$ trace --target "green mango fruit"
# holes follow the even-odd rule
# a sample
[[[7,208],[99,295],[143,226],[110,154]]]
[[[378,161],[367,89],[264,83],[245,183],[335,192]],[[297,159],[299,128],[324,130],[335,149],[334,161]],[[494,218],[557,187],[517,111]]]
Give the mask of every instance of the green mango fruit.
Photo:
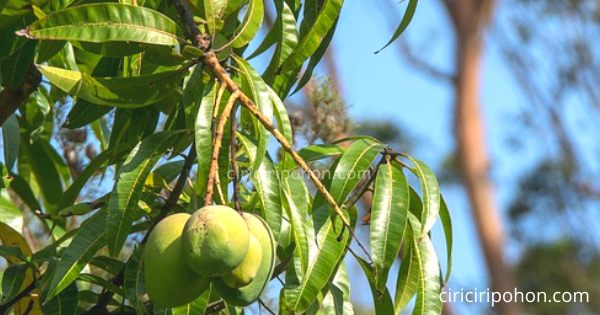
[[[275,256],[276,244],[272,232],[265,221],[261,218],[253,214],[244,213],[243,217],[247,224],[250,232],[260,243],[262,251],[262,261],[254,280],[249,284],[240,288],[232,288],[222,279],[218,278],[213,280],[213,286],[224,300],[229,304],[236,306],[248,306],[257,300],[268,284],[272,277],[275,265]]]
[[[248,227],[240,214],[229,207],[217,205],[204,207],[196,211],[189,219],[186,224],[182,235],[183,255],[189,267],[201,275],[209,277],[220,277],[230,272],[240,265],[247,253],[249,245],[249,234]]]
[[[144,263],[145,283],[148,295],[155,306],[164,307],[174,307],[184,305],[194,300],[204,292],[209,286],[210,282],[209,278],[199,275],[184,262],[181,243],[181,235],[190,215],[182,213],[172,215],[160,221],[151,232],[144,250]]]
[[[239,288],[247,285],[252,282],[256,275],[261,264],[263,256],[261,244],[253,234],[250,234],[250,239],[248,251],[242,263],[232,271],[221,278],[226,284],[233,288]]]

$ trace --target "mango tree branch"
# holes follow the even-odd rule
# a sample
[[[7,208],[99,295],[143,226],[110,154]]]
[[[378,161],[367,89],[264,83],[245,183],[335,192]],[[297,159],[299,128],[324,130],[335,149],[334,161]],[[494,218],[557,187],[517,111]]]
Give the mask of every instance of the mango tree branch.
[[[335,200],[313,172],[308,165],[294,149],[284,136],[275,127],[269,118],[264,115],[257,107],[248,96],[241,92],[239,87],[231,78],[226,71],[221,65],[215,53],[206,42],[209,37],[201,33],[196,25],[186,0],[175,0],[174,2],[178,12],[184,23],[187,36],[197,47],[205,52],[203,61],[211,70],[221,83],[226,85],[228,90],[232,93],[239,93],[238,101],[244,106],[255,116],[276,139],[287,153],[291,155],[296,162],[302,169],[308,173],[311,180],[327,201],[334,209],[335,213],[340,217],[344,225],[348,227],[351,234],[356,238],[352,229],[349,221]],[[211,189],[210,184],[206,189]]]
[[[225,129],[226,124],[230,116],[236,100],[241,96],[241,92],[238,90],[234,92],[233,91],[224,108],[221,116],[219,120],[219,123],[215,132],[215,138],[213,144],[213,148],[210,165],[208,179],[206,196],[205,197],[205,206],[208,206],[212,204],[212,196],[214,192],[214,187],[218,172],[218,161],[221,145],[222,147],[222,140]]]
[[[30,94],[37,90],[41,81],[41,74],[34,65],[31,65],[22,83],[16,87],[5,86],[3,90],[0,93],[0,126],[28,99]]]

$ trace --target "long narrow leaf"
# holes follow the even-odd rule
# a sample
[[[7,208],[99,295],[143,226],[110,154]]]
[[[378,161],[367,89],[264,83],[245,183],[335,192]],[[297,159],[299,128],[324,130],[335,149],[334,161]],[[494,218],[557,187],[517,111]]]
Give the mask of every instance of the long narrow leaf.
[[[37,21],[20,33],[34,39],[65,40],[93,42],[98,43],[120,41],[144,43],[163,45],[177,45],[182,39],[177,36],[177,28],[176,23],[161,13],[144,7],[114,3],[98,3],[72,7],[49,15]]]
[[[85,222],[61,256],[52,279],[48,288],[47,300],[51,299],[62,291],[67,287],[78,277],[79,273],[92,258],[100,248],[106,245],[106,211],[102,209],[97,212]]]
[[[379,294],[375,286],[375,281],[374,270],[372,266],[366,261],[362,258],[358,256],[353,253],[368,280],[374,304],[375,314],[380,315],[391,315],[395,314],[392,300],[389,291],[383,292],[382,295]]]
[[[442,303],[439,297],[441,290],[441,277],[438,259],[430,239],[427,235],[419,239],[415,236],[413,239],[414,254],[416,257],[417,266],[419,277],[417,295],[415,306],[412,315],[440,315],[442,310]],[[409,220],[411,223],[411,229],[418,232],[416,220]]]
[[[317,50],[322,39],[329,31],[334,24],[342,8],[343,0],[324,0],[320,11],[314,23],[303,37],[293,51],[283,63],[280,68],[280,72],[285,72],[299,68],[305,60],[312,55]]]
[[[155,103],[168,96],[170,92],[179,88],[181,78],[187,73],[187,69],[184,68],[152,74],[129,77],[107,77],[103,78],[90,76],[87,73],[40,65],[38,68],[43,75],[55,86],[72,96],[77,97],[94,104],[113,107],[133,108],[142,107]]]
[[[206,188],[212,152],[212,121],[217,95],[217,87],[215,81],[211,79],[204,87],[204,89],[201,95],[201,102],[195,122],[195,142],[196,150],[198,153],[198,172],[196,184],[196,193],[203,196]]]
[[[423,202],[423,210],[420,219],[422,229],[420,233],[421,238],[430,231],[438,217],[440,209],[440,192],[439,185],[432,170],[423,162],[410,156],[406,155],[407,158],[410,159],[414,166],[411,171],[419,178]]]
[[[252,181],[257,191],[259,200],[264,212],[264,217],[274,235],[275,239],[279,239],[279,235],[281,230],[282,212],[282,208],[280,196],[280,188],[275,167],[269,156],[266,156],[258,168],[252,170]],[[238,133],[238,139],[248,154],[251,162],[254,166],[258,156],[258,144],[250,138],[242,133]]]
[[[273,110],[271,97],[267,86],[263,80],[249,63],[238,57],[234,57],[239,67],[252,99],[264,115],[270,119],[273,117]],[[257,135],[258,142],[256,158],[253,163],[252,168],[253,170],[258,169],[266,153],[270,135],[269,131],[259,122],[253,118]]]
[[[248,44],[256,35],[261,26],[263,21],[264,13],[263,0],[248,0],[248,6],[246,12],[242,21],[231,40],[233,48],[239,48],[244,46]]]
[[[452,268],[452,263],[453,241],[453,230],[451,216],[443,196],[441,198],[440,217],[445,235],[447,255],[447,261],[446,272],[444,278],[444,284],[448,283]]]
[[[399,253],[401,246],[409,209],[409,189],[407,180],[401,170],[395,167],[388,161],[387,163],[380,165],[375,184],[375,190],[373,198],[373,203],[371,215],[370,236],[371,251],[375,270],[375,281],[376,287],[379,292],[385,292],[388,274]]]
[[[418,288],[419,274],[417,256],[414,254],[413,243],[411,239],[406,242],[404,253],[396,282],[396,289],[394,303],[395,313],[398,314],[405,308],[416,293]]]
[[[408,6],[400,23],[398,27],[391,38],[385,46],[375,52],[378,53],[387,47],[397,39],[406,29],[412,20],[419,0],[409,0]]]
[[[345,252],[349,233],[344,233],[341,240],[338,241],[338,235],[342,228],[341,220],[336,220],[336,226],[334,230],[333,221],[329,219],[328,211],[315,211],[312,216],[312,221],[316,234],[317,232],[316,247],[310,252],[311,259],[299,286],[286,290],[286,295],[285,299],[288,304],[284,307],[297,313],[301,313],[307,310],[317,298],[322,289],[325,287],[336,270],[340,260]]]
[[[114,258],[118,255],[130,231],[135,215],[135,211],[143,189],[144,184],[151,170],[163,154],[173,145],[174,139],[178,132],[170,131],[166,131],[149,136],[141,141],[131,152],[119,171],[116,183],[110,197],[108,207],[108,214],[106,222],[108,247],[110,253]]]
[[[146,309],[142,299],[143,295],[146,293],[143,263],[143,251],[142,247],[136,247],[129,261],[125,267],[124,276],[124,282],[123,286],[125,291],[125,295],[129,302],[131,304],[138,314],[142,315],[146,313]]]

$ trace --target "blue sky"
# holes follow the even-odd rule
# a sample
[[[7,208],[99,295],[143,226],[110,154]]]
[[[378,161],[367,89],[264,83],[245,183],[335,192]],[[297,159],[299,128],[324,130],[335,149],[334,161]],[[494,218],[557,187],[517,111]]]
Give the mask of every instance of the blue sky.
[[[384,15],[369,1],[346,0],[334,40],[335,54],[341,77],[345,99],[349,103],[352,116],[357,119],[372,118],[392,119],[407,127],[425,143],[413,154],[434,167],[453,149],[452,126],[453,89],[447,84],[433,79],[416,71],[403,60],[397,47],[392,45],[377,55],[373,53],[387,42],[392,32]],[[503,63],[502,57],[492,42],[488,43],[483,64],[482,101],[489,149],[493,165],[491,177],[496,185],[496,200],[502,209],[510,201],[518,175],[535,163],[541,155],[549,153],[546,147],[537,143],[537,138],[520,135],[525,144],[516,157],[507,148],[508,136],[516,136],[517,131],[511,122],[526,103]],[[450,285],[454,290],[462,288],[484,290],[488,288],[487,275],[466,199],[462,190],[455,187],[441,187],[454,219],[455,243],[453,274]],[[453,36],[439,1],[420,1],[412,23],[404,35],[414,43],[413,49],[418,55],[444,70],[452,71],[453,57]],[[370,295],[366,290],[365,280],[354,278],[353,299],[370,304]],[[438,226],[434,239],[443,267],[446,258],[441,230]],[[488,306],[481,304],[474,308],[456,307],[467,314],[479,314],[477,308]],[[581,108],[571,110],[572,122],[582,115]],[[407,4],[396,4],[398,22]],[[515,259],[519,252],[510,246],[509,259]],[[592,163],[593,169],[597,172],[597,164]],[[584,144],[594,137],[582,140]],[[389,283],[393,288],[395,279]],[[322,68],[321,74],[327,74]]]

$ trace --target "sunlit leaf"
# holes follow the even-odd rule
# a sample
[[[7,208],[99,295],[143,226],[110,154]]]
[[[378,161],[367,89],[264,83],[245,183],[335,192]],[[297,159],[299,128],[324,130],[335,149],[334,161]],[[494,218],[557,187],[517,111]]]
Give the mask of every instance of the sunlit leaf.
[[[176,23],[161,13],[144,7],[114,3],[96,3],[72,7],[49,15],[37,21],[22,31],[23,35],[36,39],[66,40],[94,42],[126,41],[162,45],[177,45],[181,40],[177,35],[177,28]]]
[[[430,231],[438,217],[440,209],[440,192],[439,185],[432,170],[424,163],[412,157],[406,155],[407,158],[411,160],[414,166],[411,171],[419,178],[423,202],[423,208],[420,220],[423,229],[420,232],[420,236],[422,237]]]
[[[380,292],[385,292],[388,274],[400,251],[401,246],[409,209],[409,189],[407,180],[401,169],[397,168],[388,161],[380,165],[375,182],[370,224],[370,240],[371,250],[375,271],[375,281],[376,289]]]
[[[306,60],[316,51],[320,44],[322,39],[329,31],[334,24],[341,10],[343,0],[324,0],[315,21],[301,39],[296,47],[280,67],[280,72],[285,72],[299,68],[303,63]]]

